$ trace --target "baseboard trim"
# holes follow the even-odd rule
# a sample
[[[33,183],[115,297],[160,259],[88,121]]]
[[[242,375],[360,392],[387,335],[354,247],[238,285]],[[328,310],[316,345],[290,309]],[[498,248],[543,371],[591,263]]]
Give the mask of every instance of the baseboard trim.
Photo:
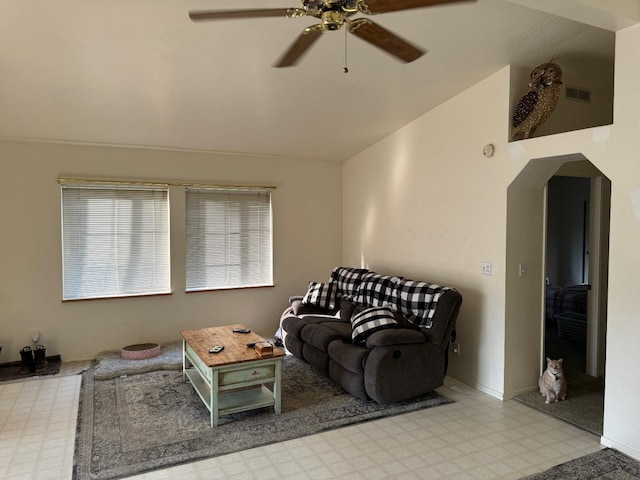
[[[512,399],[517,396],[524,394],[527,394],[534,391],[538,390],[540,388],[537,386],[533,386],[521,389],[512,392],[507,393],[509,394],[505,394],[505,398],[508,399]]]
[[[503,401],[505,400],[503,393],[481,384],[474,382],[468,380],[462,377],[453,374],[449,374],[450,377],[464,384],[469,387]]]
[[[635,459],[636,460],[640,461],[640,451],[636,448],[620,443],[607,437],[603,435],[600,440],[601,444],[605,446],[616,450]]]

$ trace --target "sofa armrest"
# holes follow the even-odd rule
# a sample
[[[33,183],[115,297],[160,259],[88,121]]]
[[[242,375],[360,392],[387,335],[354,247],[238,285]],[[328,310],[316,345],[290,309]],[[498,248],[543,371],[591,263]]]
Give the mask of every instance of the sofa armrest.
[[[420,332],[415,330],[404,328],[392,328],[375,332],[367,338],[366,345],[369,348],[381,346],[391,346],[405,344],[418,344],[427,342],[425,336]]]

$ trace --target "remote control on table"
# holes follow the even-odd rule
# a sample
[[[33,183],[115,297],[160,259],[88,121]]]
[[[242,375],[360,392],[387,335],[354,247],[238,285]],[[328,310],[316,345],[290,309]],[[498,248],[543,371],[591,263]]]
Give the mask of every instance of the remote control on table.
[[[222,345],[217,345],[215,346],[209,350],[209,353],[217,353],[221,352],[224,348],[224,346]]]
[[[252,330],[245,328],[234,328],[233,331],[235,333],[244,333],[244,334],[252,332],[250,331]]]

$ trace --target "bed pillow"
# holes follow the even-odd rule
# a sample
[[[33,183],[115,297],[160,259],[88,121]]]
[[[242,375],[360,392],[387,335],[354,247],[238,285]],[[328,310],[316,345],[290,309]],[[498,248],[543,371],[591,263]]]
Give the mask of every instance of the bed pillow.
[[[398,324],[394,317],[394,313],[388,305],[383,306],[368,308],[353,316],[351,320],[352,328],[352,340],[354,344],[361,343],[365,343],[368,337],[375,332],[385,329],[398,327]]]
[[[321,283],[319,282],[309,282],[309,288],[302,300],[302,304],[316,306],[327,310],[331,310],[335,309],[336,295],[336,288],[334,282]]]

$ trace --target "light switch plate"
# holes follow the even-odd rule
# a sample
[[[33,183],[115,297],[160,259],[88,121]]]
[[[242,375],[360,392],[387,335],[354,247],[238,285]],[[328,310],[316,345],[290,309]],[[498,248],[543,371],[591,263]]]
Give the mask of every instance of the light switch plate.
[[[483,262],[482,265],[481,269],[481,273],[484,275],[492,275],[492,263],[490,262]]]

